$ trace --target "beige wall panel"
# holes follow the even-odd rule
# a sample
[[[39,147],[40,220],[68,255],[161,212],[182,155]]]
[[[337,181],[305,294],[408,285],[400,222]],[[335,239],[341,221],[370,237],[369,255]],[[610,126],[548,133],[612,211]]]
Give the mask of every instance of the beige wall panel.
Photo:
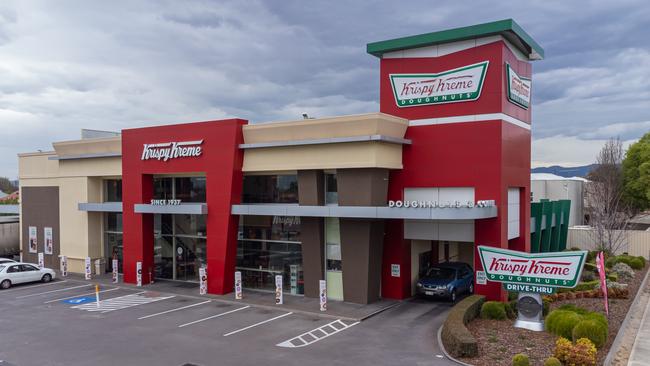
[[[408,120],[380,113],[369,114],[293,121],[247,125],[243,127],[244,143],[256,143],[274,141],[286,141],[356,136],[373,135],[382,135],[403,138],[408,124]]]
[[[37,154],[18,154],[19,170],[19,179],[21,180],[28,178],[36,178],[57,177],[59,176],[58,167],[58,160],[49,160],[49,158],[56,155],[53,153],[45,153],[41,154],[35,153]]]
[[[53,143],[53,146],[58,156],[71,156],[89,154],[118,153],[121,153],[121,137],[112,137],[108,138],[96,138],[68,141]]]
[[[122,172],[121,163],[121,157],[113,157],[111,158],[99,158],[85,159],[63,160],[60,161],[59,168],[60,175],[64,177],[68,176],[72,177],[77,176],[121,176]]]
[[[367,168],[379,168],[402,169],[402,145],[374,142],[360,142],[353,143],[313,145],[251,149],[245,151],[243,168],[243,172],[311,169]]]
[[[74,258],[85,258],[88,254],[88,238],[89,236],[88,213],[83,211],[78,211],[78,203],[83,202],[88,202],[88,186],[86,177],[79,177],[75,178],[60,178],[60,201],[61,254]]]

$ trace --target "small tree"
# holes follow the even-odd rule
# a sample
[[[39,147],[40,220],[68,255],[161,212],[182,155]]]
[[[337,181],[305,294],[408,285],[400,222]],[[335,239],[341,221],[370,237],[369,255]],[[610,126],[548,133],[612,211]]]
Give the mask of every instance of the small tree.
[[[614,253],[618,252],[626,242],[627,237],[625,229],[632,215],[630,208],[623,199],[623,176],[622,172],[623,150],[621,140],[617,138],[608,140],[600,151],[596,159],[597,166],[588,176],[590,182],[585,185],[585,193],[588,203],[588,211],[592,228],[591,232],[596,249]]]
[[[624,160],[622,166],[624,185],[624,198],[627,204],[638,210],[644,210],[650,208],[650,133],[646,133],[639,141],[631,145],[627,152]]]
[[[0,177],[0,191],[9,194],[14,192],[17,191],[17,187],[7,178],[5,177]]]

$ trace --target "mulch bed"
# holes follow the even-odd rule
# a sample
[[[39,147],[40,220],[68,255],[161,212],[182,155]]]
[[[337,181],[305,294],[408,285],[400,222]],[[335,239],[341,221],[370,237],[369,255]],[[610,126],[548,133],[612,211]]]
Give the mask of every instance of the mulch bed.
[[[542,365],[545,359],[552,356],[557,336],[546,332],[535,332],[513,327],[514,321],[510,320],[500,321],[477,318],[468,324],[468,328],[478,341],[479,356],[474,358],[461,358],[460,360],[469,364],[481,366],[510,365],[513,356],[519,353],[528,354],[532,365]],[[609,334],[607,344],[597,352],[597,364],[602,365],[624,319],[648,270],[648,265],[642,271],[635,271],[635,278],[628,283],[628,287],[630,295],[628,299],[609,299]],[[582,298],[577,299],[558,301],[551,304],[551,310],[565,304],[573,304],[591,311],[596,311],[604,313],[604,304],[602,298]]]

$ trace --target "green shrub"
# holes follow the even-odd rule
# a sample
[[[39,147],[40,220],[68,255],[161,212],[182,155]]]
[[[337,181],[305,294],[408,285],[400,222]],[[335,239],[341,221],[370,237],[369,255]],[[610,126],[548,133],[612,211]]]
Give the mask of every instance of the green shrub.
[[[572,338],[574,342],[582,338],[586,338],[592,341],[596,348],[600,348],[604,345],[607,340],[607,326],[600,322],[596,320],[590,320],[586,319],[581,321],[573,328],[572,333]]]
[[[553,357],[548,357],[544,362],[543,366],[562,366],[562,364],[557,358]]]
[[[605,326],[607,329],[608,325],[608,321],[604,314],[596,312],[591,312],[587,314],[584,317],[585,320],[593,320],[598,322]]]
[[[599,252],[597,251],[589,251],[587,254],[586,258],[586,262],[588,262],[584,265],[589,264],[593,264],[595,267],[595,259]]]
[[[442,342],[447,352],[455,357],[476,357],[478,354],[478,345],[476,340],[465,325],[478,316],[482,305],[485,301],[485,297],[480,295],[470,295],[459,302],[450,310],[444,323],[441,333]]]
[[[582,316],[572,311],[566,310],[553,310],[547,317],[545,323],[547,331],[554,334],[568,339],[572,339],[572,330],[583,318]]]
[[[606,268],[610,268],[614,266],[617,262],[618,264],[618,260],[616,256],[613,256],[606,259],[605,264]]]
[[[515,366],[529,366],[530,364],[529,358],[527,355],[523,354],[519,354],[515,355],[512,360],[512,365]]]
[[[504,308],[506,312],[506,315],[508,319],[515,319],[516,317],[516,307],[513,307],[513,303],[516,304],[516,301],[512,301],[514,302],[510,302],[504,303]]]
[[[508,301],[518,300],[518,292],[508,291]]]
[[[643,264],[642,268],[644,268],[646,264],[646,260],[645,257],[641,256],[637,256],[636,258]]]
[[[606,279],[610,281],[618,282],[619,277],[617,273],[611,273],[606,275]]]
[[[481,308],[480,313],[481,318],[486,319],[491,319],[502,320],[506,319],[507,315],[506,309],[504,303],[496,301],[488,301],[483,304]]]
[[[569,290],[572,291],[582,291],[593,290],[595,286],[596,286],[601,282],[598,280],[594,280],[592,281],[579,283],[575,288]]]
[[[593,273],[597,272],[597,267],[595,263],[590,263],[588,262],[584,264],[584,271],[589,271]]]
[[[556,344],[553,355],[557,359],[561,361],[559,362],[566,363],[567,359],[573,350],[573,346],[572,342],[565,338],[560,337],[556,340]]]
[[[634,257],[630,259],[630,265],[633,269],[638,270],[639,270],[643,269],[645,265],[645,261],[641,259],[638,257]]]
[[[613,267],[616,263],[624,263],[630,266],[632,269],[637,270],[643,269],[645,266],[645,260],[646,259],[627,255],[620,255],[611,257],[606,260],[606,267],[609,268]]]
[[[547,316],[550,310],[550,303],[549,301],[544,299],[542,302],[543,302],[543,314],[541,314],[545,317]]]
[[[586,309],[582,308],[579,307],[573,304],[564,304],[557,309],[562,310],[564,310],[571,311],[580,315],[585,315],[589,313]]]

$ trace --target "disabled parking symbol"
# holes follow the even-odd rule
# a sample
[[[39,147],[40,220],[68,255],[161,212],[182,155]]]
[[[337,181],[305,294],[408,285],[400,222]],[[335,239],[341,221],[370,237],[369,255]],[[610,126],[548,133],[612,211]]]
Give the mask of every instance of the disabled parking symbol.
[[[86,297],[81,297],[63,300],[62,299],[62,303],[64,303],[74,305],[78,305],[96,301],[95,297],[84,296]]]

